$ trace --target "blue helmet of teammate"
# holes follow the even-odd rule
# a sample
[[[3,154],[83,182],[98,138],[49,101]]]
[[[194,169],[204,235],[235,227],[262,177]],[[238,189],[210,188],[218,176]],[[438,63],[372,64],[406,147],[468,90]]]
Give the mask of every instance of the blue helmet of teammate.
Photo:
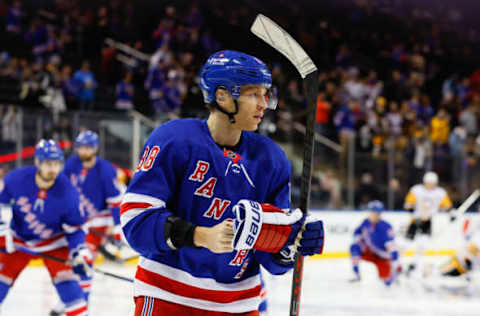
[[[75,140],[75,146],[85,146],[98,147],[99,143],[99,139],[97,133],[96,133],[92,131],[88,130],[80,133],[78,135]]]
[[[35,152],[35,158],[39,160],[37,161],[54,160],[63,160],[64,158],[63,151],[53,139],[49,139],[47,140],[43,139],[36,145]]]
[[[205,103],[210,104],[215,98],[215,93],[217,88],[221,87],[227,90],[235,101],[240,95],[240,90],[242,86],[252,84],[265,85],[269,94],[266,99],[267,108],[271,109],[275,109],[277,104],[277,100],[276,96],[271,88],[272,82],[272,77],[270,72],[264,62],[253,56],[241,52],[228,50],[224,50],[215,53],[209,57],[207,61],[202,68],[200,74],[200,86],[203,93]]]
[[[372,200],[374,201],[370,201],[367,205],[367,210],[374,211],[372,212],[377,212],[379,213],[384,211],[385,209],[384,205],[381,201],[377,200]]]

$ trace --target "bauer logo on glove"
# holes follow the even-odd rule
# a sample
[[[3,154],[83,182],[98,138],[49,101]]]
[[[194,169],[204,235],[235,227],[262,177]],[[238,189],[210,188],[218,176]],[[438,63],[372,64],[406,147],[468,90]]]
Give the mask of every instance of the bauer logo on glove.
[[[234,206],[233,211],[235,216],[234,227],[234,235],[232,247],[236,250],[253,249],[273,253],[277,253],[286,248],[293,246],[295,251],[299,250],[304,255],[311,255],[322,252],[324,234],[322,221],[302,213],[300,209],[296,209],[290,213],[286,211],[269,204],[261,204],[257,202],[248,200],[241,200]]]
[[[236,217],[234,223],[234,232],[243,232],[241,233],[235,234],[232,247],[237,250],[253,248],[259,236],[263,219],[263,214],[261,205],[257,202],[248,200],[241,200],[238,204],[234,206],[233,211]]]

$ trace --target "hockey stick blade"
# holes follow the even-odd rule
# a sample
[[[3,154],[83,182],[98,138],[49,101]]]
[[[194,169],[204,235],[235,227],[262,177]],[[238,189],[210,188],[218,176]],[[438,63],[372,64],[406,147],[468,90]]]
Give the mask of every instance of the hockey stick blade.
[[[311,59],[300,45],[284,30],[277,24],[269,18],[259,13],[251,27],[251,32],[281,53],[296,67],[303,79],[309,74],[317,70],[317,68]]]
[[[306,127],[304,141],[303,169],[302,173],[300,193],[300,207],[303,212],[307,212],[309,207],[309,202],[313,156],[315,119],[316,109],[316,101],[318,89],[318,75],[316,66],[304,50],[287,32],[266,16],[259,14],[252,25],[251,30],[255,35],[263,40],[268,44],[281,53],[296,67],[303,79],[303,83],[304,91],[307,101]],[[290,316],[298,316],[300,308],[301,289],[303,269],[303,256],[296,254],[293,277],[290,306]]]

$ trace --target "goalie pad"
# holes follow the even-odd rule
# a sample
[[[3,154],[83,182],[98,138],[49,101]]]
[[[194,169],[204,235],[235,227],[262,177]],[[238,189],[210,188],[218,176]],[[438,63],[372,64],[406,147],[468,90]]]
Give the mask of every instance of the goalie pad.
[[[257,202],[249,200],[241,200],[233,207],[233,212],[235,216],[234,227],[234,237],[232,242],[232,246],[235,250],[256,249],[262,251],[273,253],[278,253],[288,242],[292,243],[297,235],[303,223],[305,216],[300,209],[296,209],[291,213],[269,204],[261,204]]]

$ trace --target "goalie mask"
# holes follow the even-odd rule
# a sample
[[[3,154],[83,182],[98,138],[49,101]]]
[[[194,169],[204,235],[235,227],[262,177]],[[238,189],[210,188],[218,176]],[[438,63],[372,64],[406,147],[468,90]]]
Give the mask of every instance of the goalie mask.
[[[276,108],[278,100],[276,93],[276,89],[272,87],[272,79],[271,74],[265,63],[255,57],[236,51],[225,50],[215,53],[210,57],[202,68],[200,74],[200,85],[203,95],[205,103],[214,105],[217,109],[229,116],[231,123],[235,122],[234,117],[238,112],[238,103],[237,101],[240,96],[241,87],[247,85],[263,85],[267,90],[265,97],[265,104],[266,108],[274,110]],[[220,88],[227,90],[234,100],[236,109],[235,112],[227,112],[218,105],[215,99],[215,91]]]

